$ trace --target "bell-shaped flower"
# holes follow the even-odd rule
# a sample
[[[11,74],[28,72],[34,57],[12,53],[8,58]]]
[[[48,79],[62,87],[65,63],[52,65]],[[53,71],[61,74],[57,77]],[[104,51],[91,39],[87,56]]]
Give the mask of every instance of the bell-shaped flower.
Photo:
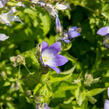
[[[0,33],[0,41],[4,41],[8,39],[10,37],[4,34]]]
[[[81,29],[76,27],[76,26],[69,28],[67,33],[64,33],[64,37],[62,39],[64,42],[69,43],[70,43],[70,40],[75,39],[73,38],[77,37],[81,35],[79,32],[81,31],[78,32],[78,29]]]
[[[13,15],[16,11],[15,7],[12,7],[10,11],[6,13],[2,13],[0,16],[0,22],[4,23],[9,26],[11,26],[11,21],[15,21],[22,22],[20,18],[17,16]]]
[[[44,65],[44,66],[48,66],[53,69],[58,73],[60,72],[60,69],[56,67],[58,66],[61,66],[67,63],[68,61],[69,60],[65,57],[61,55],[59,55],[59,53],[61,49],[61,42],[57,42],[50,46],[47,44],[49,43],[43,42],[41,52],[41,60]]]
[[[99,35],[105,36],[109,34],[109,26],[105,27],[103,27],[98,30],[97,33]]]
[[[70,9],[70,7],[67,3],[67,5],[57,3],[55,7],[57,10],[63,10]]]
[[[57,33],[61,33],[62,32],[62,28],[59,17],[57,16],[56,15],[55,21],[56,27],[56,31]]]
[[[104,105],[104,109],[109,109],[109,100],[106,99]]]
[[[3,8],[8,1],[9,0],[0,0],[0,8]]]

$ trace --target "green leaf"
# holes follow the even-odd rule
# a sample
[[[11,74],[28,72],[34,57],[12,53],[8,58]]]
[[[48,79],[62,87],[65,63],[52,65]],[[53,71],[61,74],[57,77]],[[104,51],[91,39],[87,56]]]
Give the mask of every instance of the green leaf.
[[[87,96],[94,96],[98,94],[99,94],[105,90],[105,88],[95,88],[97,89],[93,89],[87,92]]]

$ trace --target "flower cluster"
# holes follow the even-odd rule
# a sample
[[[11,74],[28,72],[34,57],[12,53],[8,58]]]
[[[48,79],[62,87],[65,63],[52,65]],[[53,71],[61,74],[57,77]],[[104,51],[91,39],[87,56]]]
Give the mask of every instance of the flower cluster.
[[[64,33],[64,37],[62,39],[64,42],[69,43],[70,43],[71,40],[79,36],[80,36],[80,28],[78,28],[75,26],[76,27],[72,27],[67,30],[69,31]]]

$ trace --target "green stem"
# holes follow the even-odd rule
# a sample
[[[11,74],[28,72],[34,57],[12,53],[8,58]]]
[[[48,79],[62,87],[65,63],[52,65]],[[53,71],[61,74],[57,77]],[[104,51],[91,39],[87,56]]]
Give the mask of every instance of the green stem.
[[[26,70],[30,73],[31,73],[27,66],[24,64],[23,64]]]

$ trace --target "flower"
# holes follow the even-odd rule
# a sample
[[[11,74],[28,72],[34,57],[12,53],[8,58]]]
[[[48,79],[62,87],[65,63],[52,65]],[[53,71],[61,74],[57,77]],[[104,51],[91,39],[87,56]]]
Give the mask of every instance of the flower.
[[[0,16],[0,20],[1,22],[7,24],[5,25],[11,26],[11,21],[17,21],[22,22],[18,16],[15,16],[13,15],[16,11],[15,7],[12,7],[10,11],[6,13],[2,13]]]
[[[61,46],[61,42],[57,42],[52,45],[49,47],[48,43],[47,43],[43,41],[41,52],[41,60],[44,65],[44,66],[48,66],[54,70],[58,73],[60,72],[60,69],[56,67],[58,66],[61,66],[67,63],[68,61],[68,59],[67,58],[63,56],[58,54],[60,52]]]
[[[103,27],[98,30],[97,33],[99,35],[105,36],[109,34],[109,26],[105,27]]]
[[[59,17],[57,15],[55,19],[56,28],[56,32],[60,32],[61,33],[62,32],[62,28]]]
[[[76,37],[80,36],[80,32],[79,34],[80,30],[79,32],[77,31],[81,28],[77,28],[76,26],[69,28],[67,33],[64,33],[64,37],[62,39],[64,42],[69,43],[71,42],[69,41]]]
[[[63,10],[70,9],[70,7],[67,3],[67,5],[57,3],[55,7],[57,10]]]
[[[0,8],[3,8],[8,1],[9,0],[0,0]]]
[[[50,106],[49,108],[47,103],[44,103],[44,109],[50,109]]]
[[[26,8],[26,7],[22,2],[18,2],[16,5],[16,6],[20,6],[24,8]]]
[[[4,41],[8,39],[10,37],[4,34],[0,33],[0,41]]]
[[[109,100],[106,99],[104,105],[104,109],[109,109]]]

